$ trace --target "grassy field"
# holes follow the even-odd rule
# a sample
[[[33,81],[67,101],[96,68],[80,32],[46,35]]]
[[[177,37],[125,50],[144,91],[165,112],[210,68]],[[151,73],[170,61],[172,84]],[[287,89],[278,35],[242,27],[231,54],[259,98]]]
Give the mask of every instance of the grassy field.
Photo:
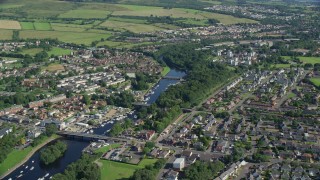
[[[95,150],[96,153],[100,153],[98,152],[104,153],[110,150],[111,149],[120,147],[120,144],[110,144],[112,145],[102,147],[97,149],[98,150]]]
[[[0,20],[0,29],[21,29],[20,23],[18,21],[8,20]]]
[[[307,57],[299,56],[298,58],[304,63],[312,63],[310,64],[320,63],[320,57]],[[288,60],[289,60],[292,58],[289,56],[281,56]]]
[[[33,22],[20,22],[21,28],[24,30],[34,30],[34,26]]]
[[[292,64],[276,64],[275,67],[278,68],[290,68],[290,65]]]
[[[161,73],[162,76],[164,76],[169,73],[170,69],[167,65],[166,67],[164,67],[162,72]]]
[[[51,55],[58,56],[65,55],[69,55],[71,52],[71,50],[67,49],[60,48],[56,47],[54,47],[49,51],[47,52],[49,56]],[[41,48],[32,48],[30,49],[24,49],[22,52],[22,54],[28,54],[33,56],[38,53],[44,50]]]
[[[43,67],[42,70],[45,71],[53,72],[57,71],[61,70],[59,71],[64,71],[65,69],[63,65],[55,63],[51,64],[46,67]]]
[[[319,77],[317,78],[310,78],[310,81],[316,86],[320,87],[320,78]]]
[[[100,18],[106,18],[112,12],[102,10],[84,9],[75,9],[77,10],[72,10],[62,14],[57,17],[62,18],[79,18],[83,19]]]
[[[36,22],[34,23],[34,27],[36,30],[43,31],[52,30],[51,24],[50,23],[42,22]]]
[[[6,30],[0,29],[0,40],[11,40],[12,39],[13,31],[11,30]]]
[[[107,20],[107,21],[99,25],[101,26],[106,27],[117,30],[129,30],[129,31],[137,33],[142,32],[152,32],[162,30],[164,29],[153,25],[143,24],[133,23],[117,21]]]
[[[101,33],[95,33],[79,32],[77,33],[73,32],[69,32],[49,31],[38,31],[30,30],[20,31],[20,38],[24,39],[28,38],[37,39],[41,39],[48,38],[57,39],[64,42],[71,43],[82,44],[89,45],[94,41],[101,40],[101,38],[107,38],[111,36],[111,34],[109,33],[99,34]]]
[[[140,165],[133,165],[117,162],[105,160],[99,160],[99,164],[100,162],[102,164],[101,171],[101,179],[104,180],[116,180],[128,178],[133,175],[133,174],[137,169],[141,169],[148,165],[154,164],[157,160],[155,159],[144,159],[138,164]]]
[[[13,167],[17,164],[23,159],[32,151],[32,147],[29,147],[22,150],[20,150],[14,149],[8,156],[0,165],[0,175],[4,173]]]

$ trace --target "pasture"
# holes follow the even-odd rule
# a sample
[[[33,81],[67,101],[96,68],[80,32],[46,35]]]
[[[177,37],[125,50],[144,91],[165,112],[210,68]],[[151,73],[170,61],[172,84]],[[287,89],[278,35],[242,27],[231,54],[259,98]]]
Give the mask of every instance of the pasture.
[[[24,30],[34,30],[34,26],[33,22],[20,22],[21,28]]]
[[[298,56],[300,57],[296,57],[298,58],[304,63],[312,63],[310,64],[320,63],[320,57],[310,57]],[[291,60],[291,57],[289,56],[281,56],[285,58],[283,59],[290,60]]]
[[[110,33],[106,33],[102,34],[98,33],[78,32],[79,33],[71,32],[49,31],[41,31],[29,30],[25,30],[20,32],[20,38],[23,39],[28,39],[26,38],[33,39],[43,39],[48,38],[57,39],[61,41],[69,43],[81,44],[90,45],[93,41],[97,41],[102,39],[100,38],[107,38],[111,36],[111,34]]]
[[[13,35],[13,31],[12,30],[8,30],[0,29],[0,40],[11,40]]]
[[[20,23],[18,21],[10,20],[0,20],[0,29],[11,29],[16,30],[21,29]]]
[[[34,25],[35,30],[43,31],[52,30],[51,24],[46,22],[35,22]]]
[[[100,25],[100,26],[105,27],[112,28],[110,29],[120,30],[125,31],[123,30],[128,30],[135,33],[144,32],[152,32],[160,30],[162,30],[164,29],[153,25],[143,24],[133,23],[117,21],[113,21],[107,20],[107,21],[101,24]]]
[[[55,56],[68,55],[72,52],[71,51],[70,49],[65,49],[57,47],[53,47],[50,51],[47,52],[49,56],[53,55]],[[30,49],[24,49],[22,52],[22,54],[28,54],[32,56],[33,56],[38,53],[44,50],[41,48],[32,48]]]
[[[98,10],[84,9],[77,9],[75,10],[71,10],[65,13],[59,15],[58,17],[61,18],[78,18],[85,19],[100,18],[102,19],[107,17],[111,12],[102,10]]]

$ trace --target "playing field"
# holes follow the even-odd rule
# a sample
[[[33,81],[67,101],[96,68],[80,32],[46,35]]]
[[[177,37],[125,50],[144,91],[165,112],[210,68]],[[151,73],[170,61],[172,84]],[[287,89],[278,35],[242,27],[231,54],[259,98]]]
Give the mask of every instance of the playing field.
[[[20,23],[18,21],[8,20],[0,20],[0,29],[21,29]]]
[[[298,58],[304,63],[312,63],[310,64],[320,63],[320,57],[308,57],[298,56],[300,57],[296,57]],[[289,56],[281,56],[288,60],[289,60],[292,58]]]
[[[34,25],[33,22],[20,22],[20,24],[23,30],[33,30],[34,29]]]
[[[60,71],[64,71],[65,69],[63,65],[59,64],[51,64],[46,67],[42,67],[44,68],[42,70],[51,72]]]
[[[150,165],[155,163],[158,160],[154,159],[144,159],[138,164],[140,165],[133,165],[117,162],[105,160],[99,160],[98,162],[102,164],[101,171],[101,179],[104,180],[113,180],[126,179],[133,175],[133,174],[135,171],[135,170],[144,168],[146,165]]]
[[[57,39],[64,42],[71,43],[82,44],[89,45],[94,41],[102,40],[100,39],[102,38],[106,38],[110,37],[110,33],[101,34],[97,33],[77,32],[69,32],[49,31],[39,31],[29,30],[25,30],[20,32],[20,38],[25,39],[29,38],[32,39],[41,39],[48,38]]]

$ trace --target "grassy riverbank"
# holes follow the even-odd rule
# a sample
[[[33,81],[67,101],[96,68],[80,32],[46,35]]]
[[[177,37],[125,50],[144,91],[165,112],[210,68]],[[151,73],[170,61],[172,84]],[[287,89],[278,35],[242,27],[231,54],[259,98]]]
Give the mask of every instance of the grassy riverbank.
[[[2,163],[0,163],[0,179],[1,179],[12,172],[13,171],[24,163],[38,150],[44,146],[48,143],[60,137],[57,135],[52,135],[51,137],[47,137],[42,140],[42,141],[38,146],[34,147],[30,146],[22,150],[14,149]]]

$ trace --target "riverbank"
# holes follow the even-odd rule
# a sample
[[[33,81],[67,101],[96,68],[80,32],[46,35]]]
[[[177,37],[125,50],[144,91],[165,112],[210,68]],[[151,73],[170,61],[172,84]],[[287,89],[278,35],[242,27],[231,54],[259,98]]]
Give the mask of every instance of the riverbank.
[[[11,173],[19,167],[28,161],[34,153],[38,151],[41,148],[50,142],[59,138],[60,136],[57,135],[53,135],[37,146],[32,148],[32,147],[25,148],[25,149],[18,152],[18,150],[14,151],[10,153],[5,161],[0,164],[0,169],[5,170],[3,169],[8,169],[8,170],[4,172],[0,171],[0,179],[2,179]],[[16,155],[17,153],[21,153],[21,151],[26,151],[20,155],[23,156],[24,156],[22,160],[19,160]],[[11,159],[13,158],[17,159],[18,162],[15,162]]]

